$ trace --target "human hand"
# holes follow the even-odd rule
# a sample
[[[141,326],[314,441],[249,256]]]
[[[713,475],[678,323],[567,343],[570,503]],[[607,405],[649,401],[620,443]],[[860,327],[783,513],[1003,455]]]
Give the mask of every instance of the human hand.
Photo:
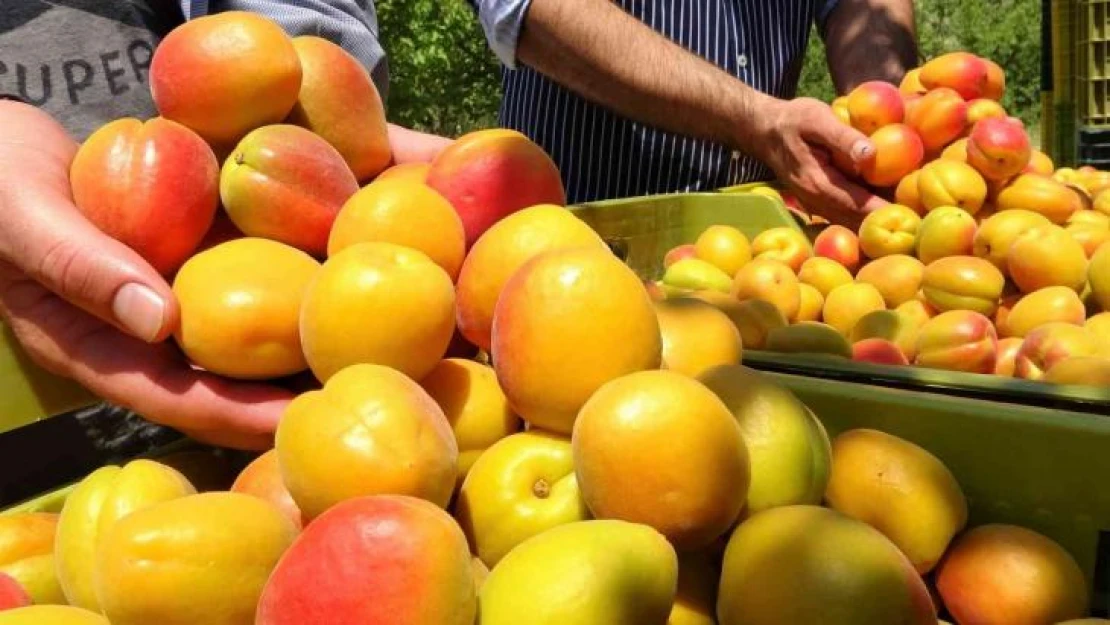
[[[102,233],[79,213],[69,193],[68,167],[77,146],[52,119],[31,107],[1,103],[0,119],[7,130],[0,132],[0,228],[0,316],[9,325],[30,357],[48,371],[72,379],[106,401],[132,410],[157,423],[174,428],[202,442],[245,449],[264,449],[272,445],[272,435],[292,392],[272,385],[231,381],[194,369],[168,339],[179,324],[179,307],[166,280],[130,248]],[[33,142],[14,136],[15,128],[24,128]]]
[[[443,150],[454,142],[450,139],[409,129],[389,123],[388,129],[390,145],[394,164],[419,163],[430,163]]]
[[[874,157],[874,148],[866,136],[838,120],[829,106],[815,99],[780,100],[768,98],[758,108],[754,151],[756,156],[769,166],[798,198],[806,209],[835,223],[856,229],[867,214],[888,203],[864,187],[851,181],[834,163],[852,164],[858,174],[859,167]]]

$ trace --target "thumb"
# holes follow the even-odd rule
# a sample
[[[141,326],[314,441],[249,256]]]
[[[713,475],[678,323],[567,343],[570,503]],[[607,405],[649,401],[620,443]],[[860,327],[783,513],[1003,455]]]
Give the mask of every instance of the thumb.
[[[810,118],[809,131],[805,138],[826,147],[837,162],[851,162],[858,171],[860,165],[874,158],[875,149],[872,143],[866,135],[839,120],[829,107],[823,106],[820,114],[815,115]]]
[[[103,233],[85,219],[67,199],[59,197],[52,200],[36,202],[36,206],[18,212],[31,217],[20,221],[14,231],[15,236],[3,242],[4,254],[17,269],[72,304],[102,319],[134,337],[149,342],[159,342],[166,339],[177,327],[179,311],[172,290],[163,277],[134,250]]]

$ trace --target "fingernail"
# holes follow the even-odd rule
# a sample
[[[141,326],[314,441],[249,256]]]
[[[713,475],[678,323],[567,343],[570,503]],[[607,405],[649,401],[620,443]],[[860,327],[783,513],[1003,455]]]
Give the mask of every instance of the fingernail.
[[[858,162],[869,158],[872,154],[874,149],[868,140],[864,139],[861,139],[852,146],[851,153],[852,159]]]
[[[154,340],[160,332],[164,323],[165,303],[154,291],[143,285],[135,283],[128,283],[118,290],[113,300],[112,307],[113,314],[120,324],[137,337],[149,342]]]

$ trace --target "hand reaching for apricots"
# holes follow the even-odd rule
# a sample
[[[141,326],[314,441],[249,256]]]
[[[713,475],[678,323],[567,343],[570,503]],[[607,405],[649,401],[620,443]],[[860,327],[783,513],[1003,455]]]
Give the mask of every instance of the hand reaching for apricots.
[[[856,171],[874,157],[874,149],[864,134],[840,122],[829,106],[817,100],[806,98],[784,101],[767,98],[767,103],[761,104],[759,117],[762,121],[757,127],[752,148],[756,156],[774,170],[777,175],[800,200],[808,210],[835,223],[856,229],[867,214],[887,203],[863,187],[852,182],[834,165],[834,161],[850,163]]]

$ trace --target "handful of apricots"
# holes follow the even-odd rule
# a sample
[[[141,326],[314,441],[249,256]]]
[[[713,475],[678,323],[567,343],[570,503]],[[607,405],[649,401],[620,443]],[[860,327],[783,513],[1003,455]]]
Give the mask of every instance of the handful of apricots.
[[[815,314],[811,295],[798,286],[809,245],[787,231],[771,231],[752,242],[727,227],[713,228],[694,246],[700,267],[673,265],[665,281],[695,289],[706,275],[717,281],[697,298],[652,299],[653,289],[613,254],[598,234],[566,207],[560,176],[545,152],[519,133],[496,129],[464,135],[428,165],[393,165],[381,101],[366,70],[342,49],[318,37],[289,38],[276,24],[251,13],[231,12],[191,21],[169,34],[155,53],[150,75],[159,119],[112,121],[82,144],[71,175],[76,203],[90,221],[136,250],[172,281],[180,313],[174,339],[193,366],[233,379],[268,380],[309,372],[315,381],[286,407],[271,448],[222,483],[193,462],[142,459],[98,469],[69,490],[60,511],[0,515],[0,625],[773,625],[820,622],[835,625],[933,625],[944,608],[959,623],[1056,623],[1086,615],[1088,579],[1072,555],[1047,536],[1009,524],[968,529],[968,503],[957,478],[939,458],[911,441],[865,428],[830,437],[822,420],[783,385],[740,364],[743,348],[778,342],[765,319]],[[834,299],[838,327],[852,327],[854,291]],[[944,297],[962,302],[964,294],[938,278]],[[935,575],[935,599],[924,576]]]
[[[876,148],[875,158],[855,174],[894,201],[866,216],[857,230],[830,224],[811,241],[799,230],[787,227],[764,231],[750,241],[739,230],[722,225],[707,228],[696,241],[669,251],[657,297],[692,296],[717,306],[738,321],[744,348],[824,354],[883,364],[925,367],[1098,387],[1110,386],[1110,173],[1089,168],[1056,170],[1048,157],[1033,148],[1021,122],[1009,117],[998,102],[1006,86],[1003,72],[995,63],[963,51],[941,55],[908,73],[900,86],[882,82],[866,82],[831,105],[843,122],[869,135]],[[759,192],[790,202],[766,187]]]

